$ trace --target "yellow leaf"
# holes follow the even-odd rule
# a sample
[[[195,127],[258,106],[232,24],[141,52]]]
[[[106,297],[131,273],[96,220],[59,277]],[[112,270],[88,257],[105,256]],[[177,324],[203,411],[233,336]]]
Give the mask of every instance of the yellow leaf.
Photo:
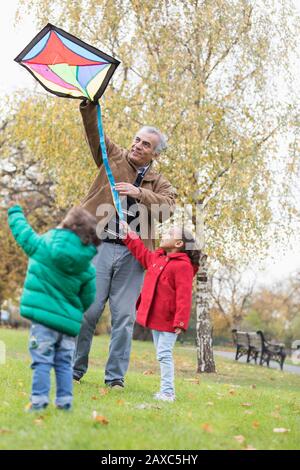
[[[44,418],[41,416],[40,417],[34,420],[34,424],[38,425],[42,425],[43,423]]]

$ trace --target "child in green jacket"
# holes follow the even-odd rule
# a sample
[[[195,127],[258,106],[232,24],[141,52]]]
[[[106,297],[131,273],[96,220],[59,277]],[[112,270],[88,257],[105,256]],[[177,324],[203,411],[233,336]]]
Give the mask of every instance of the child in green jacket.
[[[14,205],[8,211],[8,222],[14,237],[29,258],[28,267],[21,299],[20,314],[32,321],[29,346],[32,359],[33,378],[30,409],[39,410],[47,407],[49,402],[50,382],[50,371],[54,366],[56,377],[56,406],[60,409],[70,409],[72,404],[72,362],[75,345],[75,337],[79,333],[84,311],[93,303],[96,291],[95,268],[91,262],[97,251],[96,246],[101,242],[96,235],[96,220],[89,212],[77,206],[69,211],[60,226],[47,232],[42,235],[38,235],[29,224],[20,206]]]

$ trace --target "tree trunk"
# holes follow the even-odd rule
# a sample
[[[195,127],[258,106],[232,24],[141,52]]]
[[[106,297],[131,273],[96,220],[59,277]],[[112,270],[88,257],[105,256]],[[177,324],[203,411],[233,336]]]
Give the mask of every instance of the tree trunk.
[[[207,263],[207,255],[202,255],[200,266],[197,276],[196,310],[197,317],[196,330],[197,338],[196,336],[197,346],[197,373],[215,373],[216,371],[213,353],[212,340],[212,327],[209,312],[209,293],[208,286]]]

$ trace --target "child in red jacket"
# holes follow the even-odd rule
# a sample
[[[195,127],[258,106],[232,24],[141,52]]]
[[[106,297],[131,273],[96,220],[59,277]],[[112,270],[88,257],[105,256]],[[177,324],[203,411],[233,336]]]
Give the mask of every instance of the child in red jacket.
[[[195,242],[192,236],[186,230],[176,227],[170,231],[169,237],[162,240],[159,248],[154,251],[148,250],[135,232],[131,231],[127,224],[121,223],[126,234],[123,241],[142,266],[147,270],[144,281],[142,291],[137,302],[137,323],[152,330],[153,339],[161,371],[161,383],[160,392],[155,394],[154,399],[166,401],[175,401],[173,350],[177,337],[180,333],[188,328],[192,301],[192,288],[193,278],[199,267],[200,251],[195,248]]]

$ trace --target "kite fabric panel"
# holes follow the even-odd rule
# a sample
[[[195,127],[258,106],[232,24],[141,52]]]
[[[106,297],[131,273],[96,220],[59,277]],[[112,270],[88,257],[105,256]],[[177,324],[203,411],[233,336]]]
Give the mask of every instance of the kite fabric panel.
[[[114,72],[120,63],[119,61],[61,29],[48,23],[14,60],[29,71],[46,90],[61,97],[80,99],[87,99],[97,104],[97,116],[100,145],[103,162],[109,182],[115,206],[121,220],[124,219],[119,193],[114,189],[115,181],[109,164],[105,142],[99,100],[103,94]]]
[[[14,60],[27,69],[40,83],[45,89],[54,94],[63,97],[82,99],[88,99],[96,103],[104,92],[114,72],[120,63],[119,61],[97,49],[91,46],[65,31],[48,23]]]

